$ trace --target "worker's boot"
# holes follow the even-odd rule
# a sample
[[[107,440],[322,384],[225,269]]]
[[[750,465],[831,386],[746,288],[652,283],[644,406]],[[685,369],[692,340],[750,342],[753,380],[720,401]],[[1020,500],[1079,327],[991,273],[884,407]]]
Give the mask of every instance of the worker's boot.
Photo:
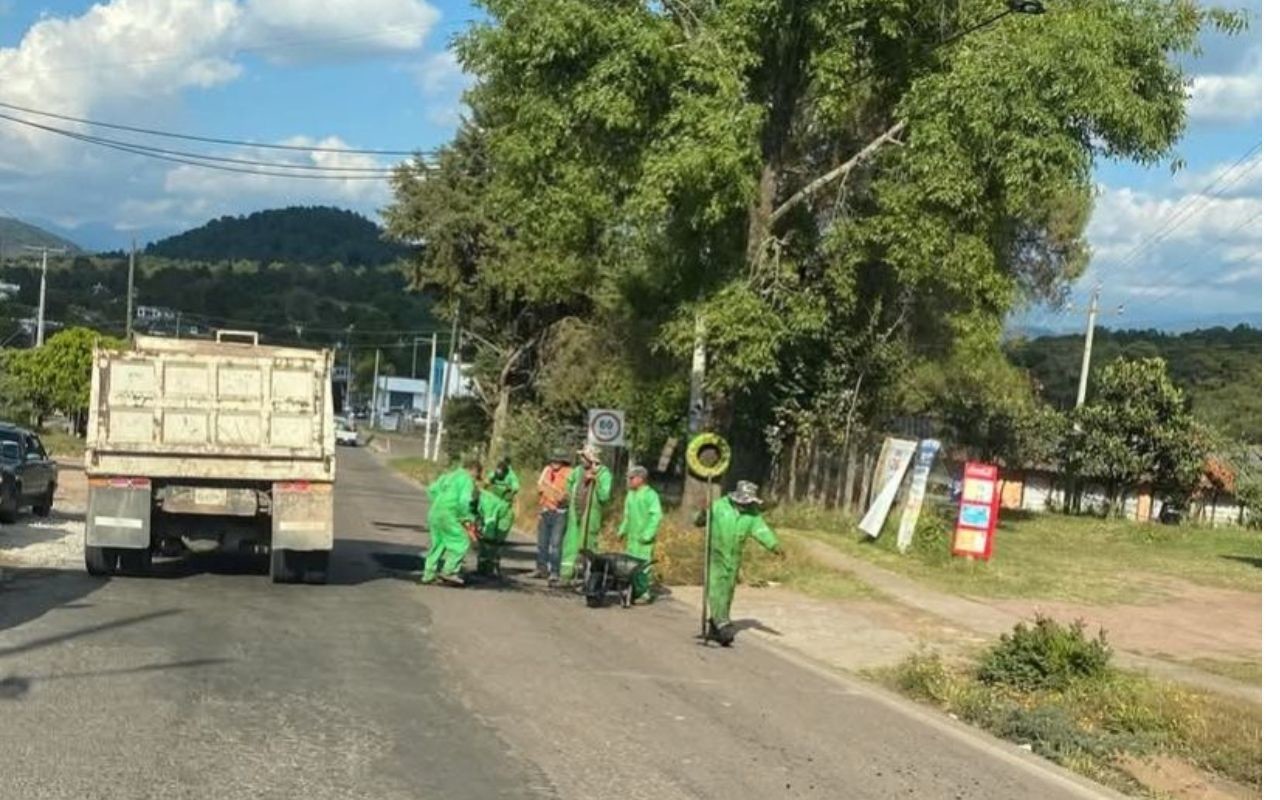
[[[457,588],[465,587],[465,581],[460,575],[454,574],[449,575],[444,575],[439,577],[438,582],[442,585]]]

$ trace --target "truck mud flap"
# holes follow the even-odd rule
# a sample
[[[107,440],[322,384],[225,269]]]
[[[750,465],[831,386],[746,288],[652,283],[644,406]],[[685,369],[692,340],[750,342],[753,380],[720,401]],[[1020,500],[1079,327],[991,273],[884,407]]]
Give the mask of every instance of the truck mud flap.
[[[151,508],[152,488],[149,480],[136,478],[90,478],[85,531],[85,542],[87,546],[140,549],[149,548],[151,544]]]
[[[333,548],[333,484],[308,482],[276,482],[272,488],[272,548],[302,551],[327,551]]]

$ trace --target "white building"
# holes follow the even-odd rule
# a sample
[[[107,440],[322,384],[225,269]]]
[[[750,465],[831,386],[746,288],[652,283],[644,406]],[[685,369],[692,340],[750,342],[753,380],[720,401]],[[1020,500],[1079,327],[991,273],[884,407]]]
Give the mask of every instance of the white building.
[[[425,378],[416,379],[390,376],[380,376],[377,383],[376,414],[381,415],[398,410],[410,410],[414,412],[425,412],[429,381]],[[465,397],[473,394],[469,373],[471,365],[456,361],[449,377],[448,387],[445,386],[445,378],[447,359],[438,357],[434,365],[435,375],[434,400],[437,405],[442,397]]]
[[[0,299],[9,299],[17,295],[21,288],[19,285],[0,281]]]

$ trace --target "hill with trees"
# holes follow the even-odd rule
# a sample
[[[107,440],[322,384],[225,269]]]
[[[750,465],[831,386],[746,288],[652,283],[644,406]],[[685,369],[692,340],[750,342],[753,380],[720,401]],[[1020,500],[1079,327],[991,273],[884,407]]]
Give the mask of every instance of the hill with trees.
[[[241,216],[225,216],[188,231],[148,245],[144,254],[164,258],[211,262],[247,260],[253,262],[324,265],[338,263],[348,266],[375,266],[393,262],[410,252],[408,247],[384,240],[378,225],[357,213],[333,207],[315,206],[264,210]]]
[[[0,258],[12,258],[32,255],[26,248],[30,246],[56,248],[64,248],[71,253],[78,253],[82,250],[73,242],[36,226],[11,217],[0,217]]]
[[[1262,368],[1262,335],[1259,329],[1241,325],[1230,329],[1217,327],[1176,334],[1150,330],[1111,331],[1100,326],[1095,332],[1091,371],[1095,375],[1118,359],[1164,358],[1173,382],[1186,393],[1193,415],[1234,440],[1252,443],[1261,442]],[[1060,410],[1074,406],[1080,372],[1083,335],[1046,337],[1014,342],[1006,348],[1013,364],[1027,369],[1043,400]]]

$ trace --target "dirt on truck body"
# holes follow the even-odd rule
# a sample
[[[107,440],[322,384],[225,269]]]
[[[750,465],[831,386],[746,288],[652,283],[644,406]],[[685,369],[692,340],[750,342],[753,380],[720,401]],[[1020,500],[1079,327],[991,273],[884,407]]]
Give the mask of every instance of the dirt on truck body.
[[[89,491],[85,538],[86,570],[95,575],[146,573],[154,555],[225,552],[270,556],[272,580],[324,582],[333,541],[333,485],[336,477],[335,442],[330,351],[259,345],[257,333],[220,331],[214,341],[138,336],[127,350],[95,350],[85,460]]]

